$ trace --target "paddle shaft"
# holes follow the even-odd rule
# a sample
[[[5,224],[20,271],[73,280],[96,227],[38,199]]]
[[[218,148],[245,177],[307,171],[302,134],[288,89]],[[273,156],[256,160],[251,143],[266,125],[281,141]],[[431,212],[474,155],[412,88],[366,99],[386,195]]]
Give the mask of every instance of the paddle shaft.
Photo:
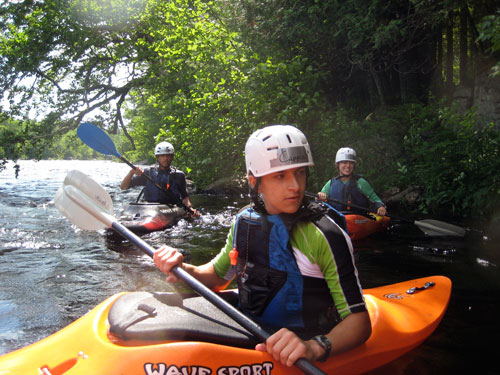
[[[197,293],[206,299],[254,335],[260,340],[265,342],[270,335],[254,322],[199,281],[182,268],[176,266],[171,270],[178,278],[182,280]],[[111,227],[120,234],[132,242],[142,250],[146,254],[152,258],[155,252],[154,248],[117,221],[113,221]],[[306,374],[317,375],[327,375],[325,373],[305,358],[300,358],[293,364]]]
[[[466,233],[465,229],[455,225],[435,220],[412,220],[403,218],[395,215],[386,214],[385,216],[401,221],[410,223],[415,225],[425,233],[431,236],[454,236],[463,237]],[[368,208],[345,202],[328,197],[327,200],[330,202],[336,203],[351,207],[357,208],[367,212],[371,211]],[[313,198],[318,198],[316,194],[305,192],[305,196]]]
[[[351,207],[363,210],[367,212],[371,211],[369,208],[350,203],[327,197],[327,201],[334,203],[341,204],[347,207]],[[385,216],[409,223],[415,223],[415,221],[413,220],[403,218],[393,215],[387,214],[386,212]],[[307,197],[313,198],[317,198],[319,197],[315,194],[307,192],[303,194]]]

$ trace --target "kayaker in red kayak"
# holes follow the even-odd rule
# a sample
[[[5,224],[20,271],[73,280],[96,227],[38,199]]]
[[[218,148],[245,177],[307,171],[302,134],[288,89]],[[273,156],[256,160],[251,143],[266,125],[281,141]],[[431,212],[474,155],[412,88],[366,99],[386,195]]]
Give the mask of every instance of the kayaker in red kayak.
[[[269,352],[274,359],[290,367],[299,358],[322,361],[330,356],[346,351],[365,342],[371,334],[371,325],[354,261],[351,241],[344,230],[338,213],[322,204],[303,200],[309,168],[314,165],[309,145],[303,133],[295,127],[288,125],[275,125],[258,130],[251,135],[246,144],[245,153],[248,181],[253,205],[238,214],[229,233],[225,247],[213,260],[206,264],[198,266],[183,263],[183,255],[175,249],[165,246],[154,254],[154,260],[158,268],[167,275],[167,282],[177,282],[177,277],[169,272],[175,266],[180,266],[206,285],[215,290],[224,289],[235,277],[238,285],[240,308],[249,316],[271,332],[275,332],[263,343],[257,345],[256,350]]]
[[[122,190],[137,186],[145,186],[144,193],[144,200],[148,202],[167,204],[179,204],[180,201],[188,208],[192,210],[191,216],[199,217],[200,213],[192,207],[189,195],[186,188],[186,178],[184,173],[171,166],[175,151],[173,145],[168,142],[161,142],[156,145],[154,152],[158,166],[151,168],[143,169],[139,167],[130,170],[128,174],[124,177],[120,186]],[[151,181],[146,178],[144,174],[150,177]]]
[[[377,195],[366,179],[354,173],[356,162],[356,154],[355,150],[349,147],[342,147],[337,152],[335,162],[339,175],[333,178],[326,183],[318,194],[320,200],[325,201],[329,198],[348,203],[368,208],[379,215],[384,216],[387,212],[384,203]],[[346,205],[335,203],[331,204],[340,211],[358,211]]]

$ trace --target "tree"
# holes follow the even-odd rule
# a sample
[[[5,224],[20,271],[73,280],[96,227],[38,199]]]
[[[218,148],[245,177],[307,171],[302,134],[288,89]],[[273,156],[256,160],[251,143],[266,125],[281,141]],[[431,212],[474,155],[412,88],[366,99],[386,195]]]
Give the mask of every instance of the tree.
[[[2,108],[5,116],[27,118],[34,109],[44,122],[48,117],[54,122],[47,129],[48,133],[63,132],[73,128],[85,118],[90,118],[107,125],[113,133],[119,124],[124,134],[129,135],[123,121],[122,107],[131,94],[138,96],[145,92],[161,92],[178,89],[182,84],[182,70],[191,66],[195,69],[198,59],[213,59],[226,53],[226,47],[220,48],[228,40],[213,32],[219,27],[209,16],[209,9],[204,2],[182,0],[170,1],[116,0],[107,2],[76,0],[46,0],[48,1],[2,2],[0,30],[0,86],[7,95],[8,108]]]

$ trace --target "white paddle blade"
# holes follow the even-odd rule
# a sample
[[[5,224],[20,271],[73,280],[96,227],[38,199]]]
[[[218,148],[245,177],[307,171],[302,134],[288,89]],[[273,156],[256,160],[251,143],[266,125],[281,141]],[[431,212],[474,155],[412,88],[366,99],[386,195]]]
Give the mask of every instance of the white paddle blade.
[[[415,221],[415,224],[425,233],[430,236],[446,236],[463,237],[466,232],[464,228],[447,223],[435,220],[426,219],[421,221]]]
[[[105,212],[109,214],[113,215],[113,202],[110,196],[106,190],[98,183],[88,176],[82,172],[77,170],[71,170],[66,176],[64,181],[63,186],[67,186],[69,185],[73,186],[84,194],[88,196],[98,206]]]
[[[98,220],[85,209],[83,208],[70,198],[65,192],[64,186],[58,190],[54,199],[55,206],[69,221],[78,227],[87,230],[94,230],[92,231],[103,229],[107,227],[105,224]]]
[[[113,203],[109,195],[105,189],[96,182],[81,172],[75,170],[68,173],[61,188],[57,191],[54,201],[56,208],[69,220],[74,224],[83,229],[90,230],[98,230],[110,227],[115,219],[113,216]]]

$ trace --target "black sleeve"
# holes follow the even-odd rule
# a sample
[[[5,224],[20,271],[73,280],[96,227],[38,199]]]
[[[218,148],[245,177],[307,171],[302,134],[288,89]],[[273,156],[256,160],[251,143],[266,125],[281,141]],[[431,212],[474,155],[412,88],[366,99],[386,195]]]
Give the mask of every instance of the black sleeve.
[[[145,186],[147,181],[146,177],[145,176],[146,173],[149,173],[149,169],[144,170],[144,174],[140,176],[134,175],[130,183],[129,188],[139,186]]]
[[[176,171],[175,175],[176,183],[177,187],[182,199],[186,198],[186,197],[190,195],[187,193],[186,180],[185,174],[181,171]]]

